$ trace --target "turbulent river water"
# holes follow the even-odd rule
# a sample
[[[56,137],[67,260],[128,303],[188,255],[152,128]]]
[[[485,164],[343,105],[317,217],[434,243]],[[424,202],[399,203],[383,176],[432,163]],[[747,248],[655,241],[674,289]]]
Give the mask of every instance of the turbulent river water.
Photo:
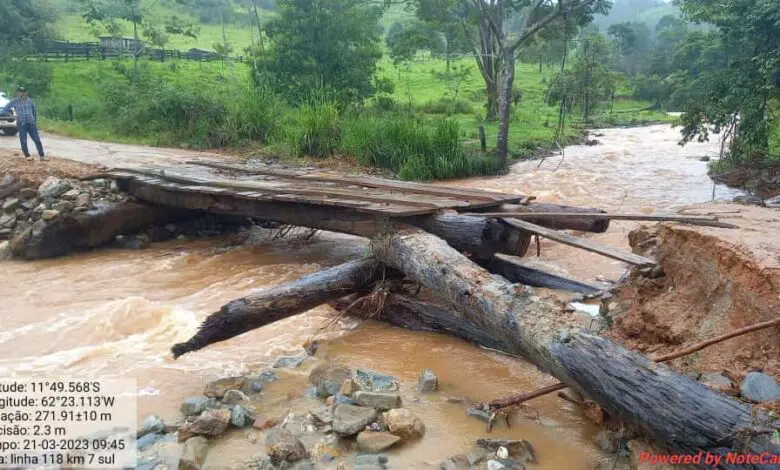
[[[171,345],[192,335],[204,316],[253,289],[285,281],[365,253],[365,247],[357,238],[323,233],[308,241],[292,239],[229,247],[225,239],[162,243],[141,251],[101,250],[54,260],[34,262],[2,262],[0,270],[0,377],[98,376],[137,379],[139,417],[153,412],[171,420],[177,417],[178,404],[186,397],[200,393],[204,384],[217,378],[264,369],[279,354],[296,351],[330,318],[331,310],[324,306],[173,361],[168,353]],[[441,396],[409,404],[422,418],[428,428],[424,440],[391,452],[391,468],[421,468],[470,449],[474,439],[484,436],[484,423],[466,416],[462,407],[440,399],[447,396],[463,396],[473,400],[485,400],[547,385],[554,381],[531,366],[445,336],[409,332],[377,323],[346,320],[316,337],[325,341],[323,355],[354,367],[364,367],[395,375],[410,388],[423,368],[432,368],[441,376]],[[712,199],[713,187],[700,156],[717,156],[719,142],[677,146],[678,132],[662,125],[597,131],[600,146],[568,146],[564,156],[516,164],[508,175],[451,182],[445,184],[536,195],[539,200],[625,211],[669,210]],[[499,428],[492,435],[528,439],[534,444],[540,464],[533,468],[593,468],[594,461],[602,457],[593,445],[594,428],[574,407],[552,395],[531,402],[539,418],[516,420],[511,429]],[[541,257],[532,261],[553,270],[589,281],[601,276],[615,280],[625,268],[622,264],[543,241]],[[306,402],[301,394],[306,378],[306,368],[282,373],[286,376],[264,392],[269,407]],[[219,443],[207,462],[215,469],[252,455],[255,445],[236,430],[237,438]],[[608,233],[597,236],[602,241],[623,247],[632,223],[614,223]],[[715,199],[731,199],[737,191],[717,186]]]

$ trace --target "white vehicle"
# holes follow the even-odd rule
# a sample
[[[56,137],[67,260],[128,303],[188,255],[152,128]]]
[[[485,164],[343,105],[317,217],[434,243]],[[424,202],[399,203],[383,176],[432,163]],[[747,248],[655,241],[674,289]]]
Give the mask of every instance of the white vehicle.
[[[15,112],[12,110],[8,112],[4,112],[2,108],[7,105],[10,100],[4,92],[0,92],[0,129],[6,136],[13,136],[17,134],[18,130],[15,118]]]

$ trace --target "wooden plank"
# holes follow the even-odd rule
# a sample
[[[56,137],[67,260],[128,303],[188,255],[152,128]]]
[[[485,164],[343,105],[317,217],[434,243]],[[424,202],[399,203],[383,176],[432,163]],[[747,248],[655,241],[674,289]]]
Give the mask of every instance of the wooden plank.
[[[513,227],[527,231],[567,245],[586,250],[592,252],[633,265],[641,267],[655,266],[657,263],[651,259],[630,253],[605,245],[593,241],[575,237],[566,233],[553,230],[514,218],[503,218],[504,221]]]
[[[576,213],[572,212],[567,213],[553,212],[484,212],[482,213],[466,213],[463,215],[468,215],[490,217],[509,217],[519,219],[533,219],[542,217],[554,219],[563,219],[580,218],[604,220],[658,221],[670,221],[696,225],[726,228],[738,228],[738,226],[723,222],[719,222],[717,217],[697,216],[689,216],[670,214],[656,214],[602,213],[584,213],[580,212]]]
[[[223,189],[201,186],[185,185],[155,178],[143,178],[134,178],[145,185],[154,186],[187,193],[202,193],[212,189],[221,191],[220,196],[262,201],[277,201],[311,205],[351,209],[357,212],[394,217],[403,217],[429,214],[438,212],[434,209],[418,206],[409,206],[400,204],[388,203],[381,204],[372,202],[340,199],[313,199],[309,197],[293,194],[246,192],[227,192]],[[262,218],[264,214],[255,214],[256,217]]]
[[[189,164],[200,165],[214,168],[275,177],[302,180],[350,184],[365,187],[398,190],[408,193],[434,195],[467,200],[476,205],[480,203],[474,199],[491,203],[513,203],[523,201],[528,196],[518,195],[511,195],[502,193],[442,186],[435,186],[427,184],[384,179],[371,177],[353,177],[334,175],[329,175],[325,173],[312,173],[252,168],[244,166],[218,162],[193,160],[185,162]]]
[[[343,199],[363,200],[381,203],[396,203],[408,206],[418,206],[428,208],[427,212],[442,209],[450,209],[470,207],[469,203],[465,201],[438,198],[429,196],[424,198],[400,194],[392,191],[378,191],[356,190],[337,188],[326,188],[306,186],[295,186],[290,183],[266,182],[223,179],[216,178],[210,179],[150,168],[136,167],[123,167],[116,169],[121,173],[137,173],[143,175],[151,175],[173,181],[188,184],[199,184],[236,190],[260,190],[274,192],[294,193],[300,195],[327,197],[337,197]]]

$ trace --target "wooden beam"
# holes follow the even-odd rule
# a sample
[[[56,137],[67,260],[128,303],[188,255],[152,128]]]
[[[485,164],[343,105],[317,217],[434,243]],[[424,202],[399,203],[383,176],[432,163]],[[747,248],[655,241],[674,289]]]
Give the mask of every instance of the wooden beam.
[[[592,252],[636,266],[641,267],[655,266],[657,262],[648,258],[627,252],[589,240],[576,237],[566,233],[557,231],[543,227],[524,221],[513,218],[503,218],[502,220],[513,227],[571,246]]]
[[[689,216],[670,214],[639,214],[617,213],[589,213],[563,212],[477,212],[473,213],[464,213],[464,215],[468,215],[490,217],[509,217],[517,219],[535,219],[539,218],[560,219],[567,219],[580,218],[598,220],[619,220],[642,221],[666,221],[679,222],[692,225],[706,226],[724,228],[738,228],[738,226],[732,224],[719,221],[717,217],[695,216]]]
[[[432,185],[421,183],[383,179],[365,176],[355,177],[317,173],[297,172],[274,169],[266,169],[218,162],[197,160],[190,160],[185,163],[220,169],[260,175],[274,176],[280,178],[348,184],[366,187],[398,190],[408,193],[434,195],[455,198],[475,199],[482,200],[492,204],[506,202],[519,202],[528,196],[518,195],[510,195],[502,193]]]
[[[521,261],[501,254],[497,254],[491,258],[483,261],[476,262],[492,273],[500,275],[511,282],[523,284],[528,286],[563,290],[587,294],[594,294],[604,290],[597,286],[525,266]]]
[[[557,230],[574,230],[598,233],[605,233],[608,229],[611,222],[607,219],[598,219],[583,217],[577,217],[561,218],[538,216],[523,215],[523,218],[532,223],[545,227]],[[518,213],[522,214],[533,213],[567,213],[592,214],[605,213],[605,211],[597,208],[589,208],[546,203],[528,201],[526,204],[503,204],[497,209],[478,209],[473,211],[479,213],[492,212],[490,213],[501,212],[514,214]]]

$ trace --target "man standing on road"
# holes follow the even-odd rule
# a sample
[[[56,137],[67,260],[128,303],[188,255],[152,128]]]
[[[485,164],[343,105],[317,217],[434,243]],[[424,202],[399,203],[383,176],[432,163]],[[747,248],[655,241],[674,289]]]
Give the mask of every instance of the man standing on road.
[[[44,150],[40,140],[37,124],[37,110],[34,101],[29,97],[25,87],[19,86],[17,89],[17,97],[9,102],[4,108],[6,112],[13,108],[15,110],[19,136],[22,150],[24,155],[27,159],[31,158],[28,148],[27,136],[29,135],[35,144],[40,160],[43,161],[45,157]]]

